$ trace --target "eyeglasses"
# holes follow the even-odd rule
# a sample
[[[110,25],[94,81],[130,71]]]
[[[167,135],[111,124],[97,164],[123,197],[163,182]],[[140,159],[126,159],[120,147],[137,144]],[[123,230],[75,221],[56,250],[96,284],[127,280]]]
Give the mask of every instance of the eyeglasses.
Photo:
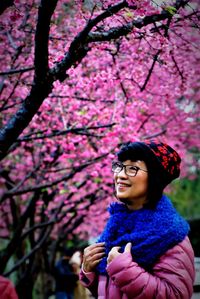
[[[123,169],[124,167],[125,173],[125,174],[129,176],[134,177],[136,176],[139,170],[146,172],[147,172],[149,171],[139,168],[141,167],[130,165],[125,165],[118,161],[114,161],[113,163],[112,161],[112,171],[115,173],[120,173]]]

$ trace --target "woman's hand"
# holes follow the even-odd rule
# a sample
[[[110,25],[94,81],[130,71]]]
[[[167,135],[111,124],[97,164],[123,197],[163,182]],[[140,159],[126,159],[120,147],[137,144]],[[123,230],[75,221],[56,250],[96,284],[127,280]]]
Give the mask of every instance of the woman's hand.
[[[97,265],[101,260],[105,254],[105,250],[104,243],[97,243],[89,246],[84,249],[83,262],[83,270],[86,272],[91,272],[95,270],[95,268]]]
[[[107,261],[107,265],[108,264],[116,257],[122,254],[122,253],[119,252],[120,247],[116,246],[117,247],[113,247],[110,251],[108,255]],[[131,252],[131,245],[133,245],[129,242],[130,243],[127,243],[125,247],[124,252]]]

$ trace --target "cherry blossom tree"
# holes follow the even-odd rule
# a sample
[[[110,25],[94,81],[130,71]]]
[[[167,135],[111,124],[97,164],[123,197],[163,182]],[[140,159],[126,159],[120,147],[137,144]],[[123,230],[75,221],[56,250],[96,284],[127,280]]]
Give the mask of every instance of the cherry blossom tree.
[[[1,65],[0,77],[1,111],[0,123],[1,193],[0,205],[1,221],[1,237],[3,241],[0,253],[0,272],[7,276],[17,272],[17,288],[20,298],[32,298],[32,290],[39,273],[52,271],[57,248],[76,233],[84,239],[97,235],[101,231],[107,216],[106,207],[113,198],[113,184],[110,164],[118,147],[125,141],[157,138],[166,141],[179,151],[183,159],[183,176],[190,175],[196,166],[195,153],[199,148],[198,127],[199,109],[198,111],[200,73],[199,68],[200,55],[199,50],[199,5],[197,0],[151,1],[100,1],[14,0],[0,3]]]

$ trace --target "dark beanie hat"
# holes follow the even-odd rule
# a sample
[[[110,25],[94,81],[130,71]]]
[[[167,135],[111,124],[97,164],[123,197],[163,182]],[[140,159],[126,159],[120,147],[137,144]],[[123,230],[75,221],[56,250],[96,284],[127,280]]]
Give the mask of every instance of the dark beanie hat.
[[[146,140],[144,141],[139,141],[129,142],[122,144],[119,151],[117,152],[117,156],[118,160],[122,162],[128,160],[135,161],[140,160],[145,162],[148,170],[148,204],[149,208],[154,208],[155,206],[162,196],[164,188],[173,180],[179,176],[180,172],[180,167],[181,159],[177,152],[168,145],[159,141],[155,140]]]
[[[149,148],[156,158],[160,165],[162,170],[163,170],[168,181],[167,183],[171,182],[173,180],[178,177],[179,177],[180,171],[180,167],[181,159],[178,153],[172,148],[168,145],[159,141],[155,140],[148,140],[140,143],[142,144],[142,143]]]

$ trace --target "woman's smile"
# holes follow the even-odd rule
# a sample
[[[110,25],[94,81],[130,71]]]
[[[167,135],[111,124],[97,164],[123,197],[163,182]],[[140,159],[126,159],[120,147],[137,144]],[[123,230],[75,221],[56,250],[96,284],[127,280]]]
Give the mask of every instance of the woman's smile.
[[[130,187],[132,185],[125,183],[121,182],[117,182],[117,187],[121,189]]]
[[[115,186],[116,191],[116,195],[119,200],[127,205],[129,209],[137,209],[142,208],[144,203],[146,202],[148,185],[148,173],[144,171],[138,171],[136,176],[131,176],[127,175],[123,168],[120,172],[114,174]],[[142,161],[135,161],[127,160],[123,162],[123,165],[131,165],[139,167],[142,169],[146,169],[146,164]]]

